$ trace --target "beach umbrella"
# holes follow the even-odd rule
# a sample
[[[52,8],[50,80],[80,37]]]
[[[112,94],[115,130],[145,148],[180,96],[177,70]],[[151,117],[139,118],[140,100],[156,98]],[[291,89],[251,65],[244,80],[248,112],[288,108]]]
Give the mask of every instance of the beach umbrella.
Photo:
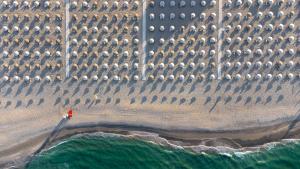
[[[217,77],[213,74],[212,73],[209,77],[209,80],[215,80],[216,78]]]
[[[172,79],[173,81],[175,77],[174,76],[174,75],[169,75],[169,78],[168,79],[172,81]]]
[[[279,74],[275,77],[279,80],[281,80],[283,77],[283,75],[281,74]]]
[[[13,77],[13,81],[16,83],[18,83],[20,79],[20,77],[16,75],[16,76]]]
[[[51,80],[51,76],[47,75],[46,77],[45,75],[45,80],[48,82],[52,81]]]
[[[230,74],[226,74],[225,77],[226,80],[231,80],[232,78]]]
[[[26,82],[30,82],[30,77],[26,75],[25,77],[24,75],[24,81]]]
[[[200,68],[204,68],[206,64],[203,62],[202,61],[199,65]]]
[[[267,80],[269,80],[274,76],[271,74],[267,74],[266,77]]]
[[[173,69],[175,65],[174,64],[172,61],[170,64],[169,62],[168,68]]]
[[[92,76],[92,80],[97,81],[98,80],[98,76],[97,75],[93,75],[95,76]]]
[[[195,78],[195,74],[194,76],[193,74],[189,76],[190,81],[191,80],[194,80]]]
[[[3,77],[3,81],[5,82],[9,81],[9,77],[5,75]]]
[[[200,15],[200,19],[204,20],[206,16],[206,13],[202,12]]]
[[[256,74],[255,78],[256,80],[261,79],[262,75],[260,74]]]
[[[192,0],[191,1],[190,3],[191,7],[197,6],[196,5],[196,1]]]
[[[294,74],[292,73],[288,73],[287,76],[289,80],[290,78],[290,80],[294,78]]]
[[[137,69],[138,67],[138,63],[134,63],[133,66],[134,69]]]
[[[251,80],[252,76],[250,74],[246,74],[245,78],[248,80]]]
[[[232,65],[231,64],[230,62],[226,62],[224,66],[228,68]]]
[[[163,81],[165,77],[163,76],[165,75],[160,75],[159,78],[160,81]]]
[[[179,78],[180,81],[184,81],[185,76],[184,75],[180,75]]]
[[[8,57],[8,53],[9,55],[8,51],[3,51],[2,55],[4,58]]]
[[[139,76],[138,75],[134,75],[133,77],[134,81],[135,81],[139,80]]]
[[[41,80],[40,75],[39,77],[38,75],[34,77],[34,79],[37,83],[38,82]]]
[[[236,74],[235,77],[236,80],[240,80],[241,79],[241,75],[240,74]]]

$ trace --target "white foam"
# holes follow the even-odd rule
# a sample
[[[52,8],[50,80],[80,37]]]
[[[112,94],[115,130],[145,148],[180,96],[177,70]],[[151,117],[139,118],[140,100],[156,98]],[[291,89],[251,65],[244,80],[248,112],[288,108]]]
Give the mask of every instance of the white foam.
[[[64,140],[48,148],[47,151],[52,149],[58,146],[68,142],[72,140],[71,137],[70,139]]]
[[[279,142],[273,142],[264,144],[260,146],[252,147],[234,148],[223,146],[209,146],[198,144],[200,145],[186,146],[182,145],[182,142],[171,141],[161,137],[158,134],[154,133],[145,132],[141,132],[135,131],[137,132],[130,132],[127,135],[112,133],[97,132],[93,133],[85,133],[77,134],[73,136],[66,140],[64,140],[53,146],[47,149],[49,150],[74,139],[75,138],[92,136],[109,137],[115,137],[132,138],[146,141],[147,143],[170,147],[174,149],[178,149],[183,150],[183,149],[190,150],[195,153],[198,153],[203,155],[207,155],[207,153],[217,153],[226,156],[231,157],[234,155],[240,158],[242,158],[247,155],[253,153],[266,150],[270,150],[274,148],[279,145],[283,145],[291,143],[299,143],[300,139],[285,139]]]

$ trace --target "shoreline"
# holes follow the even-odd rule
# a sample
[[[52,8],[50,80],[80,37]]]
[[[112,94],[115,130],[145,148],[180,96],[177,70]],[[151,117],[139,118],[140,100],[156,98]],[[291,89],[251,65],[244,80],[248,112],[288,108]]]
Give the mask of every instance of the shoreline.
[[[287,134],[286,131],[291,122],[285,122],[278,124],[269,126],[252,128],[237,130],[217,130],[213,131],[207,130],[173,130],[139,126],[119,124],[88,123],[76,125],[68,125],[64,127],[58,132],[57,136],[50,141],[42,150],[42,151],[65,139],[69,138],[75,135],[97,133],[99,132],[109,134],[116,134],[127,137],[131,137],[160,144],[166,146],[175,147],[177,146],[197,152],[210,152],[217,153],[221,148],[223,152],[246,151],[253,151],[262,148],[266,144],[276,142],[281,142],[285,139],[300,139],[300,125],[296,124],[292,130]],[[28,149],[34,152],[41,147],[37,147],[38,143],[43,143],[50,132],[45,132],[18,145],[0,152],[3,156],[3,153],[8,152],[13,155],[15,153],[20,152],[20,147],[25,150]],[[17,167],[26,165],[28,161],[35,153],[32,153],[28,156],[19,156],[19,159],[15,160],[10,160],[8,155],[6,163],[0,163],[1,168],[7,168],[13,165]]]
[[[252,127],[237,129],[230,129],[220,130],[216,129],[212,130],[206,129],[172,129],[156,127],[129,124],[111,123],[84,123],[73,125],[68,125],[61,129],[55,140],[60,140],[73,135],[84,133],[92,133],[96,132],[111,133],[126,135],[133,133],[139,132],[144,133],[151,133],[156,134],[160,137],[164,138],[170,141],[178,141],[184,143],[187,145],[197,145],[204,140],[208,140],[216,138],[226,138],[233,141],[237,143],[231,147],[236,148],[237,144],[241,147],[251,147],[264,144],[270,142],[276,141],[288,138],[300,138],[300,124],[296,123],[299,121],[291,120],[276,123],[270,123],[264,126]],[[291,126],[291,123],[295,123],[292,128],[288,128]]]

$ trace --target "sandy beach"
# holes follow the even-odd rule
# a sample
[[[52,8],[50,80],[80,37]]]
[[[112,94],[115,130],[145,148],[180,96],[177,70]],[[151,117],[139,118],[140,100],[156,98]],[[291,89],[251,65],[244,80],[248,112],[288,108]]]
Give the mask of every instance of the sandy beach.
[[[74,111],[73,118],[65,123],[63,128],[56,133],[44,147],[50,146],[52,143],[75,134],[89,132],[96,132],[100,131],[110,133],[129,134],[132,132],[143,132],[156,133],[161,137],[176,143],[180,142],[181,145],[195,145],[222,146],[234,148],[253,147],[266,143],[289,138],[299,138],[299,101],[299,95],[290,93],[290,100],[279,102],[282,104],[271,102],[267,104],[251,102],[246,109],[242,101],[239,106],[236,102],[225,104],[226,100],[226,96],[214,107],[215,103],[209,103],[205,104],[206,99],[198,100],[191,106],[189,102],[181,103],[153,103],[143,102],[143,98],[135,97],[136,102],[132,104],[130,99],[121,98],[120,104],[113,101],[110,104],[105,101],[112,96],[109,96],[93,102],[92,106],[89,104],[79,104],[73,107]],[[58,106],[50,107],[50,105],[54,105],[55,99],[46,103],[43,109],[34,105],[25,109],[23,107],[2,109],[1,124],[1,149],[0,154],[2,166],[17,165],[22,165],[24,161],[40,148],[63,117],[69,108],[68,106]],[[213,110],[207,105],[214,106]],[[204,97],[197,95],[198,99]]]
[[[291,126],[291,122],[283,122],[285,123],[274,124],[270,126],[235,130],[217,130],[215,131],[202,129],[189,130],[173,129],[175,130],[146,127],[122,124],[85,123],[78,125],[69,125],[62,129],[55,138],[54,138],[43,148],[46,149],[56,142],[76,134],[85,133],[103,132],[108,133],[114,133],[124,135],[134,136],[134,138],[138,138],[153,141],[168,146],[168,144],[162,142],[155,137],[148,137],[148,133],[158,134],[158,136],[167,140],[173,145],[176,145],[188,148],[195,147],[196,151],[199,145],[207,146],[209,148],[199,150],[199,152],[214,152],[212,147],[223,147],[241,151],[254,150],[260,147],[261,145],[272,142],[280,142],[281,139],[300,139],[299,131],[300,131],[299,125],[296,124],[291,130],[287,129]],[[1,151],[1,167],[15,166],[20,167],[24,165],[27,160],[30,160],[31,155],[39,149],[49,135],[51,131],[41,131],[40,133],[19,143]]]

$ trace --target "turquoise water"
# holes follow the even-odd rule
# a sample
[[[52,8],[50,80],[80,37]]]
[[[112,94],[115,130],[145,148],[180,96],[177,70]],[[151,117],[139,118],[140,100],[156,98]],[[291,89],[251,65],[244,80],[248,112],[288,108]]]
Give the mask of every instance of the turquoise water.
[[[206,154],[204,153],[195,153],[188,150],[178,149],[171,148],[136,139],[116,136],[90,135],[83,135],[72,137],[41,153],[35,157],[27,165],[26,169],[295,169],[300,168],[300,142],[292,142],[284,144],[280,144],[267,150],[257,151],[249,153],[215,154],[217,153]]]

